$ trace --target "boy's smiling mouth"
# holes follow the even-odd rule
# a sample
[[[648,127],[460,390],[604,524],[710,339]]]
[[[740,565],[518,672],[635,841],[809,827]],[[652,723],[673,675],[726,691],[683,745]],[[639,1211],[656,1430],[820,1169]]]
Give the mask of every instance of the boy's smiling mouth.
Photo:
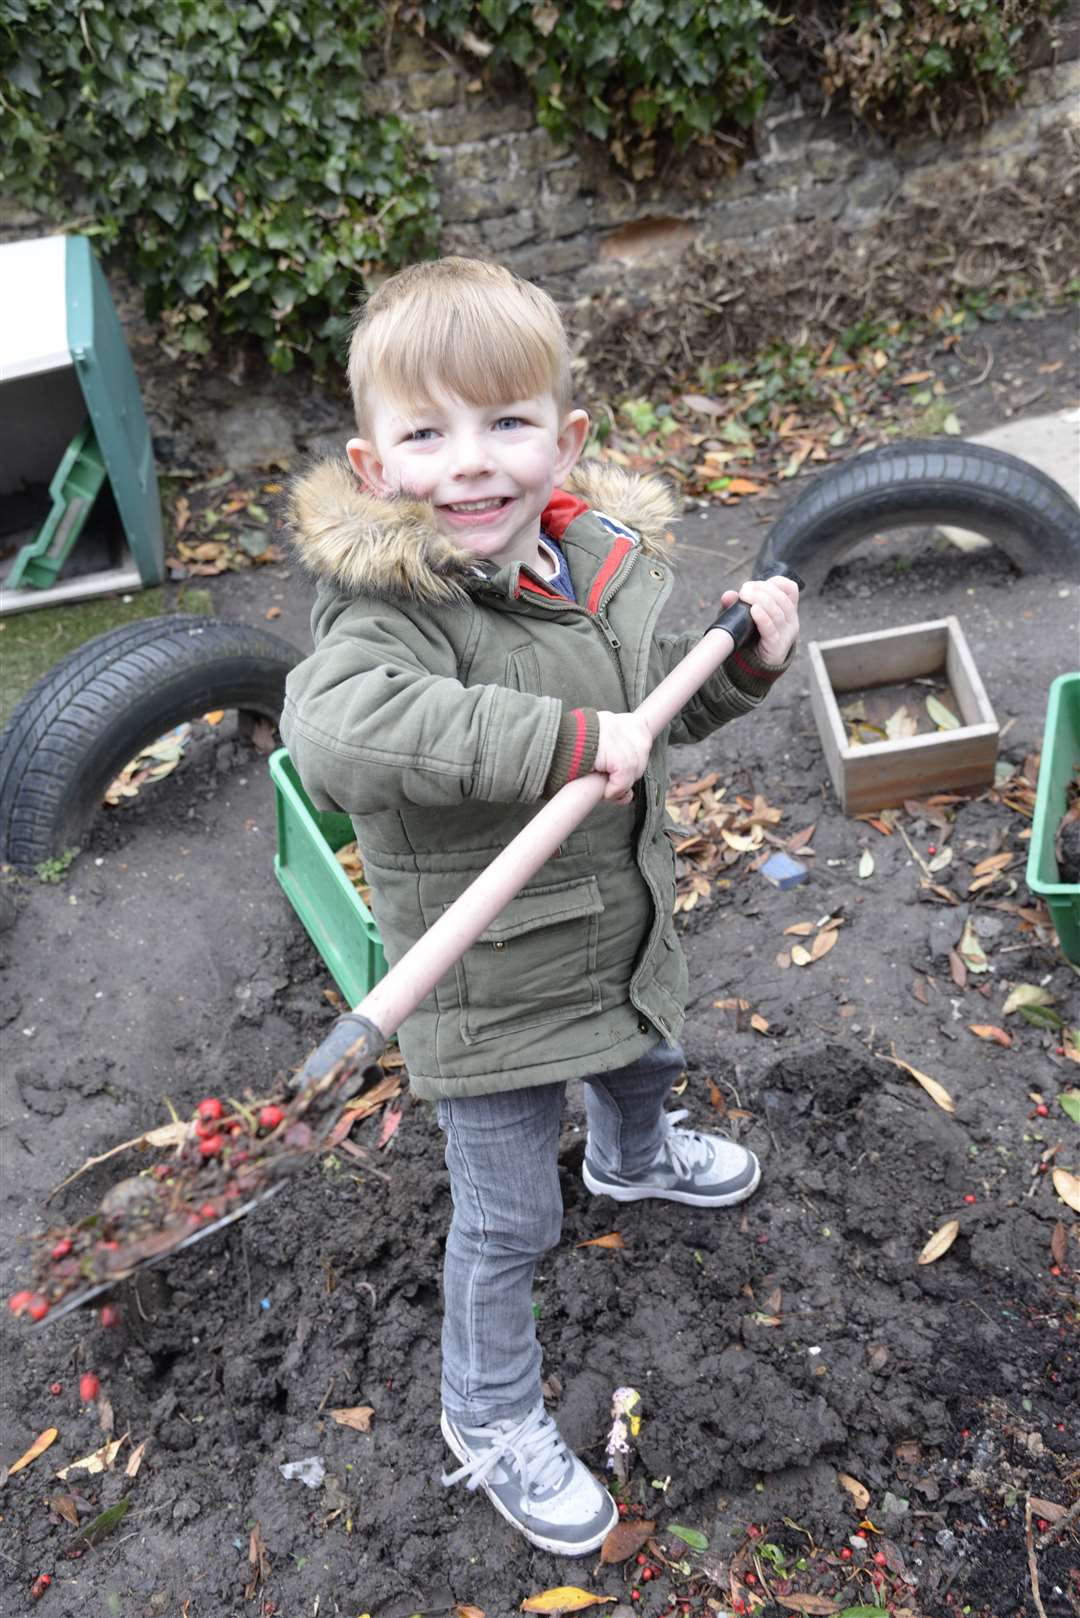
[[[486,524],[496,521],[513,501],[513,497],[505,496],[495,496],[472,501],[463,501],[440,505],[438,509],[451,521],[464,525]]]

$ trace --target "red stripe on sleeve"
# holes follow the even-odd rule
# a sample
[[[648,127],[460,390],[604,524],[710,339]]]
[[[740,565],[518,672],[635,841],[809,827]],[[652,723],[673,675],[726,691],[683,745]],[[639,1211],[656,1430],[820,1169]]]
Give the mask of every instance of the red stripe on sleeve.
[[[596,612],[605,586],[616,570],[625,554],[633,547],[633,541],[627,538],[619,538],[614,543],[593,583],[587,602],[587,609],[591,614]]]
[[[730,660],[749,677],[756,680],[770,683],[779,676],[782,670],[753,665],[737,651],[732,654]]]

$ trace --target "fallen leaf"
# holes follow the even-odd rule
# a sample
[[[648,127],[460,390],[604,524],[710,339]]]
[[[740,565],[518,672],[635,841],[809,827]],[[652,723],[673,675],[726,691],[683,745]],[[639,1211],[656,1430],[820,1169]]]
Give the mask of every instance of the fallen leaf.
[[[813,1618],[828,1618],[840,1612],[839,1604],[827,1597],[814,1594],[791,1594],[783,1597],[777,1594],[774,1598],[778,1605],[788,1610],[809,1615]]]
[[[896,379],[896,385],[903,386],[918,384],[931,379],[934,373],[930,370],[919,370],[906,373]]]
[[[948,1251],[959,1232],[959,1221],[954,1219],[948,1221],[935,1232],[924,1246],[918,1257],[917,1264],[924,1265],[934,1262]]]
[[[791,956],[793,963],[801,967],[805,967],[812,963],[813,958],[809,951],[804,947],[800,945],[796,945],[792,947]]]
[[[73,1543],[76,1546],[83,1544],[94,1545],[113,1531],[124,1517],[130,1505],[130,1495],[124,1498],[104,1510],[81,1530]]]
[[[616,1564],[624,1562],[641,1550],[646,1541],[655,1533],[656,1525],[655,1521],[628,1520],[619,1523],[610,1531],[601,1548],[600,1560],[602,1564]]]
[[[403,1114],[403,1108],[399,1107],[388,1106],[384,1113],[378,1145],[378,1149],[384,1149],[389,1143],[400,1124]]]
[[[1068,1243],[1068,1233],[1063,1221],[1057,1220],[1051,1238],[1051,1254],[1056,1264],[1060,1267],[1064,1267],[1067,1259]]]
[[[837,1480],[852,1497],[856,1506],[860,1512],[865,1512],[870,1502],[870,1493],[861,1483],[852,1476],[843,1472],[837,1472]]]
[[[1020,1014],[1024,1021],[1037,1028],[1053,1030],[1064,1028],[1064,1020],[1059,1013],[1050,1006],[1042,1005],[1022,1005],[1019,1009]]]
[[[788,852],[794,853],[804,848],[810,841],[816,828],[816,822],[795,833],[787,840],[784,846]]]
[[[816,961],[829,952],[836,943],[838,936],[838,931],[832,927],[821,931],[816,936],[810,949],[810,955],[812,960]]]
[[[1080,1178],[1061,1168],[1054,1168],[1052,1175],[1052,1180],[1054,1188],[1060,1198],[1075,1212],[1080,1213]]]
[[[1050,1004],[1053,998],[1047,990],[1039,985],[1022,983],[1014,986],[1008,995],[1004,1004],[1002,1014],[1007,1016],[1024,1006],[1045,1006]]]
[[[134,1478],[139,1471],[149,1439],[145,1439],[132,1451],[125,1469],[125,1477]]]
[[[950,1113],[955,1112],[955,1105],[948,1091],[936,1080],[899,1058],[893,1056],[889,1059],[895,1064],[911,1074],[941,1108]]]
[[[952,862],[953,854],[952,846],[946,846],[930,859],[927,864],[928,871],[936,872],[947,867]]]
[[[49,1503],[51,1509],[65,1520],[72,1526],[79,1527],[79,1514],[73,1498],[69,1495],[60,1494],[54,1497]]]
[[[613,1232],[599,1237],[586,1240],[575,1244],[578,1248],[593,1245],[607,1249],[617,1250],[625,1248],[626,1244],[619,1232]]]
[[[667,1527],[666,1532],[673,1534],[693,1549],[703,1551],[708,1549],[708,1539],[701,1531],[671,1522]]]
[[[784,934],[789,935],[808,936],[815,931],[815,924],[811,922],[800,922],[784,928]]]
[[[930,695],[925,702],[927,712],[939,728],[948,730],[960,728],[960,720],[937,697]]]
[[[955,949],[949,949],[949,962],[950,976],[954,984],[961,989],[965,987],[967,982],[967,968]]]
[[[975,931],[973,921],[970,917],[965,924],[962,936],[957,947],[959,954],[970,971],[977,973],[989,971],[989,962]]]
[[[873,857],[869,849],[865,849],[862,853],[860,857],[857,874],[860,879],[867,879],[872,875],[875,869],[875,863]]]
[[[281,616],[282,610],[279,606],[273,605],[266,610],[264,617],[268,620],[273,620]]]
[[[770,1025],[763,1015],[755,1012],[751,1016],[750,1020],[751,1026],[754,1030],[762,1034],[767,1033]]]
[[[466,1603],[457,1603],[452,1610],[452,1618],[486,1618],[485,1610]]]
[[[989,856],[974,866],[972,873],[976,878],[989,873],[998,873],[1015,860],[1015,854],[1006,851]]]
[[[361,1432],[370,1432],[375,1411],[373,1407],[363,1405],[355,1407],[342,1407],[330,1409],[328,1413],[335,1422]]]
[[[888,739],[893,740],[908,738],[917,734],[917,721],[908,711],[906,705],[901,705],[886,719],[885,730]]]
[[[567,1612],[576,1611],[598,1604],[615,1603],[616,1597],[595,1595],[576,1587],[562,1586],[547,1590],[522,1602],[521,1611],[548,1613],[563,1611]]]
[[[179,1146],[183,1143],[189,1127],[185,1122],[177,1121],[128,1140],[97,1156],[88,1158],[78,1169],[52,1189],[44,1199],[46,1203],[61,1190],[89,1169],[128,1149],[163,1148]]]
[[[788,970],[792,964],[792,959],[789,951],[780,951],[775,958],[775,963],[780,970]]]
[[[252,1575],[244,1590],[245,1600],[253,1600],[262,1584],[268,1579],[271,1572],[271,1565],[267,1549],[263,1537],[260,1523],[256,1521],[251,1528],[249,1538],[249,1561],[252,1571]]]
[[[65,1479],[74,1471],[84,1470],[91,1474],[98,1474],[111,1468],[127,1435],[108,1442],[93,1452],[71,1463],[56,1473],[57,1478]]]
[[[1061,1093],[1058,1098],[1060,1105],[1067,1115],[1076,1123],[1080,1123],[1080,1090],[1071,1090]]]
[[[1013,1043],[1013,1037],[1004,1030],[994,1025],[978,1025],[972,1024],[968,1026],[972,1032],[982,1039],[995,1042],[1004,1047],[1009,1048]]]
[[[7,1469],[9,1476],[13,1475],[26,1467],[51,1446],[58,1436],[58,1429],[54,1427],[43,1431],[24,1454]]]
[[[225,709],[208,712],[202,716],[204,722],[215,727],[220,724],[223,719],[225,714]]]
[[[728,831],[726,828],[722,828],[720,834],[723,840],[734,850],[738,852],[747,852],[759,848],[763,841],[763,835],[759,826],[754,826],[751,833],[746,836]]]
[[[1058,1521],[1066,1515],[1067,1508],[1063,1505],[1031,1495],[1031,1506],[1034,1513],[1050,1522]]]
[[[914,997],[924,1006],[928,1005],[928,997],[926,987],[921,977],[916,977],[913,981],[911,987],[911,991]]]

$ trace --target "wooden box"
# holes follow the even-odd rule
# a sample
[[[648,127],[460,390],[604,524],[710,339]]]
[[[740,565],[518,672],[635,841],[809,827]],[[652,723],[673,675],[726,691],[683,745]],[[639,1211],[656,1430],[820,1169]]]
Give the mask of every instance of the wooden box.
[[[858,814],[888,807],[941,790],[971,789],[993,782],[999,737],[998,724],[957,619],[951,617],[809,645],[811,703],[835,790],[845,813]],[[944,678],[960,727],[852,746],[837,697],[932,676]]]

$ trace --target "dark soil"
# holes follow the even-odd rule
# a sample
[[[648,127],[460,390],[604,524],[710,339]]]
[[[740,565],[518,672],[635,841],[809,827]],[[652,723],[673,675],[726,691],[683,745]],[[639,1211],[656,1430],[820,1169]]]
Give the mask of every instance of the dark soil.
[[[925,888],[906,844],[838,811],[811,715],[804,658],[753,723],[737,724],[677,758],[681,778],[716,770],[729,793],[759,791],[784,812],[782,834],[816,823],[806,885],[779,893],[741,865],[685,918],[692,986],[685,1090],[675,1102],[708,1128],[724,1106],[766,1167],[761,1191],[743,1208],[716,1215],[657,1202],[621,1208],[584,1192],[581,1095],[571,1090],[561,1148],[566,1225],[535,1283],[546,1375],[564,1437],[599,1471],[616,1386],[640,1389],[643,1419],[626,1499],[644,1506],[674,1567],[639,1584],[640,1568],[565,1561],[533,1551],[477,1496],[439,1486],[448,1459],[437,1428],[441,1251],[451,1208],[439,1133],[428,1106],[412,1100],[385,1150],[378,1115],[355,1130],[360,1159],[336,1151],[261,1210],[117,1292],[123,1324],[104,1331],[90,1310],[36,1330],[4,1318],[3,1461],[9,1464],[48,1426],[58,1440],[1,1489],[3,1611],[30,1611],[33,1579],[51,1574],[42,1613],[223,1618],[244,1614],[401,1618],[468,1604],[501,1618],[547,1586],[578,1584],[653,1617],[687,1594],[694,1614],[731,1612],[729,1568],[756,1573],[749,1591],[769,1618],[793,1592],[833,1594],[838,1610],[874,1599],[921,1618],[1037,1618],[1024,1533],[1027,1494],[1068,1507],[1079,1480],[1076,1223],[1040,1165],[1080,1168],[1078,1133],[1056,1099],[1078,1081],[1056,1032],[1001,1013],[1010,984],[1043,983],[1068,1022],[1078,1022],[1076,974],[1042,934],[994,902],[1024,903],[1025,817],[987,794],[959,805],[948,829],[911,813],[900,821],[919,854],[950,843],[953,905]],[[328,1029],[330,978],[273,879],[274,805],[265,759],[232,735],[232,718],[173,775],[103,820],[62,882],[17,881],[17,923],[3,935],[3,1293],[25,1284],[25,1236],[88,1211],[133,1164],[131,1154],[90,1171],[45,1207],[47,1192],[87,1159],[211,1095],[267,1091]],[[895,540],[851,558],[803,608],[806,640],[957,614],[1004,732],[1000,757],[1017,768],[1039,744],[1049,681],[1075,659],[1077,583],[1014,573],[998,552],[964,554],[918,540],[901,570]],[[666,621],[705,625],[722,581],[754,550],[780,503],[687,515],[674,553],[682,574]],[[276,630],[303,647],[309,586],[286,564],[209,581],[219,615],[260,623],[279,604]],[[1080,1614],[1080,1536],[1072,1529],[1036,1555],[1044,1618]],[[102,1443],[98,1412],[79,1406],[79,1374],[97,1371],[124,1444],[112,1473],[60,1482],[55,1471]],[[1062,352],[1061,323],[994,328],[998,365],[1028,372]],[[790,924],[843,915],[837,947],[807,968],[779,965]],[[49,1504],[73,1492],[82,1521],[128,1497],[124,1520],[91,1549]],[[957,988],[948,960],[970,915],[990,966]],[[1015,851],[1017,880],[966,897],[973,866],[999,850]],[[282,1478],[280,1465],[318,1455],[326,1465],[321,1488]],[[960,1235],[936,1263],[915,1262],[928,1237],[953,1218]],[[947,1087],[957,1111],[938,1108],[891,1053]],[[367,1435],[330,1420],[329,1409],[368,1404],[376,1414]],[[251,1597],[250,1533],[259,1524],[270,1571]],[[743,996],[770,1024],[763,1035],[714,1001]],[[667,1530],[672,1521],[701,1531],[709,1549],[694,1551]],[[985,384],[970,426],[1004,413]],[[970,1024],[1008,1027],[1010,1048],[974,1036]],[[577,1244],[615,1229],[627,1245],[617,1252]],[[1050,1242],[1059,1220],[1067,1230],[1065,1262],[1055,1265]],[[837,1473],[858,1479],[870,1496],[860,1510]],[[1060,373],[1040,410],[1070,402]],[[123,1475],[128,1453],[149,1439],[137,1477]],[[856,878],[863,848],[874,853],[874,876]]]

